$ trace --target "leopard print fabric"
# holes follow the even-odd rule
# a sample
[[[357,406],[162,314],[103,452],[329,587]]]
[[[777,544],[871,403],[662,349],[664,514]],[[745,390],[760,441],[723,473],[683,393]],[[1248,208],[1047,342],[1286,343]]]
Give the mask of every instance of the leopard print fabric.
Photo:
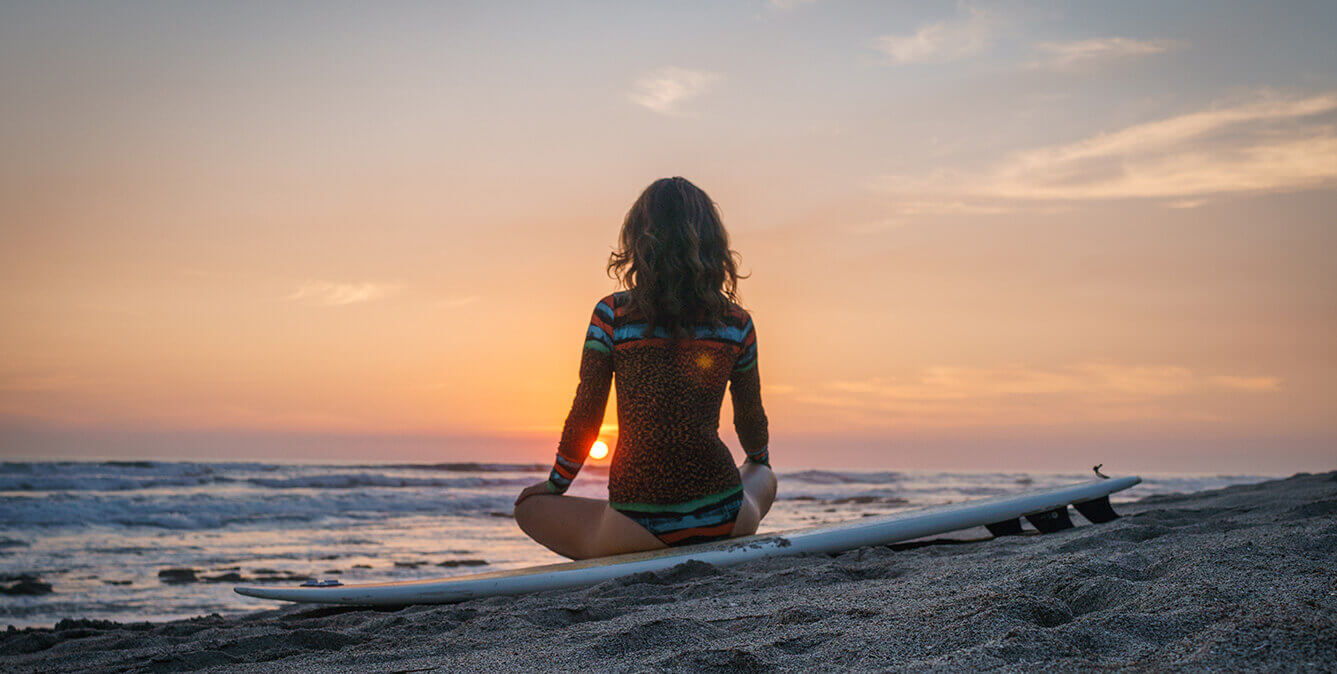
[[[565,426],[550,480],[554,492],[566,491],[599,434],[611,381],[616,381],[619,432],[609,476],[609,497],[612,504],[675,505],[735,490],[741,481],[729,449],[718,436],[720,410],[726,386],[732,394],[735,427],[749,459],[766,464],[768,435],[756,362],[756,340],[751,318],[741,307],[733,305],[722,326],[699,326],[691,339],[669,340],[663,331],[649,332],[642,317],[631,306],[627,293],[615,293],[597,303],[587,332],[576,396]]]

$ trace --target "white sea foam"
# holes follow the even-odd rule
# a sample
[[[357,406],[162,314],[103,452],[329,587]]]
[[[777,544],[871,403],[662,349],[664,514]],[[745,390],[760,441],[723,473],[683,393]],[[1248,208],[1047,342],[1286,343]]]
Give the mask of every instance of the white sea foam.
[[[116,493],[67,492],[40,496],[0,496],[0,531],[8,528],[113,526],[179,529],[209,529],[241,524],[252,526],[267,523],[310,523],[328,519],[367,520],[410,514],[484,516],[491,512],[509,511],[513,495],[498,493],[453,493],[443,490],[427,489],[403,492],[372,488],[365,491],[327,490],[310,493],[290,493],[264,494],[253,491],[238,491],[222,494],[194,493],[139,494],[127,497]]]
[[[479,477],[437,478],[402,477],[363,473],[349,474],[334,474],[278,478],[250,478],[245,481],[249,484],[274,489],[353,489],[361,487],[406,488],[434,487],[439,488],[472,489],[503,487],[523,487],[535,482],[535,478],[501,478]]]

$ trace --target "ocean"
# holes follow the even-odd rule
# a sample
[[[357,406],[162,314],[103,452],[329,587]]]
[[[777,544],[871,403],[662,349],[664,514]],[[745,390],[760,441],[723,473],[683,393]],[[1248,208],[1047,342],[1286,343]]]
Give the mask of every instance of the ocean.
[[[467,463],[331,465],[130,461],[122,462],[0,462],[0,590],[0,624],[47,627],[67,617],[122,621],[165,620],[215,613],[227,615],[275,607],[274,603],[237,596],[230,588],[238,582],[297,582],[308,577],[337,578],[346,583],[430,578],[564,561],[526,538],[510,517],[514,497],[522,488],[545,478],[548,465]],[[1091,474],[793,470],[780,473],[780,495],[761,532],[784,530],[1086,480]],[[1143,475],[1144,484],[1116,495],[1116,503],[1158,493],[1189,492],[1269,479],[1268,475]],[[587,465],[570,494],[606,498],[606,466]]]

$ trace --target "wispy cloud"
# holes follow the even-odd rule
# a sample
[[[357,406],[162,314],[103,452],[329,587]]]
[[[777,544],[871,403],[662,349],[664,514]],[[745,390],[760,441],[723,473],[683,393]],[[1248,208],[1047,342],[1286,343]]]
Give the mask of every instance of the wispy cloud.
[[[1013,212],[1014,208],[994,203],[973,203],[953,198],[938,200],[922,200],[906,199],[887,206],[884,212],[887,216],[874,220],[855,223],[843,227],[844,231],[853,234],[875,234],[895,229],[911,224],[915,216],[933,215],[950,216],[973,216],[994,215]]]
[[[1170,202],[1165,204],[1166,207],[1174,209],[1190,209],[1197,208],[1207,203],[1207,200],[1203,199],[1186,199]]]
[[[851,422],[871,424],[1050,424],[1080,421],[1105,421],[1143,419],[1210,419],[1192,405],[1175,402],[1195,396],[1226,393],[1265,394],[1280,390],[1281,380],[1267,376],[1200,375],[1185,367],[1173,365],[1123,365],[1107,363],[1083,363],[1057,368],[1014,366],[991,368],[934,367],[903,379],[878,378],[829,381],[793,396],[798,401],[841,411]]]
[[[960,15],[952,19],[939,21],[922,26],[910,35],[884,35],[875,40],[874,47],[889,57],[892,63],[899,65],[921,63],[941,63],[959,60],[975,55],[990,45],[994,38],[996,22],[990,13],[980,8],[967,6],[962,8]]]
[[[301,284],[285,299],[324,306],[340,306],[382,299],[398,291],[400,286],[394,284],[374,283],[340,283],[310,280]]]
[[[1004,213],[1011,209],[995,204],[970,203],[965,201],[947,199],[945,200],[917,200],[905,201],[898,204],[897,211],[900,215],[906,216],[921,215],[988,215]]]
[[[1033,64],[1034,67],[1043,67],[1063,69],[1133,57],[1144,56],[1162,53],[1177,45],[1170,40],[1140,40],[1122,37],[1107,37],[1065,42],[1040,42],[1034,47],[1044,55],[1044,59]]]
[[[670,66],[646,73],[636,80],[628,97],[635,103],[660,114],[671,115],[681,114],[683,104],[706,93],[723,81],[723,75],[714,72],[691,70]]]
[[[1085,363],[1062,368],[1046,369],[1017,366],[989,368],[935,367],[926,369],[916,378],[903,381],[876,379],[828,382],[827,387],[832,390],[870,394],[885,398],[921,400],[948,400],[1009,395],[1039,395],[1073,393],[1118,393],[1145,396],[1158,396],[1182,393],[1194,387],[1198,382],[1190,370],[1179,366],[1124,366],[1100,363]]]
[[[1334,128],[1337,94],[1329,93],[1302,98],[1282,98],[1264,95],[1246,102],[1140,124],[1073,143],[1018,152],[988,170],[976,173],[944,172],[926,176],[883,176],[873,182],[877,188],[918,201],[963,201],[980,204],[1015,205],[1019,202],[1143,198],[1177,199],[1181,205],[1192,205],[1192,198],[1218,194],[1294,191],[1324,186],[1337,181],[1337,133]]]

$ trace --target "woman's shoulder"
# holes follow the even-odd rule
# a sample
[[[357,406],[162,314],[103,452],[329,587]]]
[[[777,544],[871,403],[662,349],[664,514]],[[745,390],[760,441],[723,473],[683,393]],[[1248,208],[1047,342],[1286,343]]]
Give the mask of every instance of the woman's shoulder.
[[[606,309],[611,320],[613,315],[620,316],[624,314],[626,309],[631,303],[630,295],[625,291],[618,291],[607,295],[600,299],[596,305],[596,308],[601,311]]]
[[[594,308],[595,314],[607,321],[612,321],[616,313],[619,302],[617,297],[618,293],[615,293],[605,296],[597,301]]]

